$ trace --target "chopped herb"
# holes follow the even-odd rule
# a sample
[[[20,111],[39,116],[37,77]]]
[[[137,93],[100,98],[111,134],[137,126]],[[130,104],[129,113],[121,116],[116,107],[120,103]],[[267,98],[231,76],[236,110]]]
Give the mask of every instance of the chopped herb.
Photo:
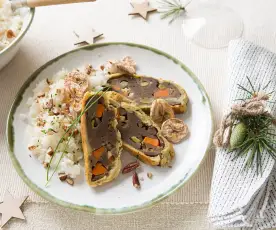
[[[54,129],[50,128],[49,127],[48,131],[52,131],[56,133],[57,133]]]
[[[46,130],[41,130],[42,133],[46,134]]]

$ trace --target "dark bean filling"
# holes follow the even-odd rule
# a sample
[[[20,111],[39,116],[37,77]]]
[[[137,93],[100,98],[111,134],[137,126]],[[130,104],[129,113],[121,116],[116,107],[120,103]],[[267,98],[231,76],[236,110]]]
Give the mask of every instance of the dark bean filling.
[[[148,104],[152,102],[154,98],[164,98],[162,99],[171,98],[179,98],[181,95],[180,91],[172,84],[168,82],[163,82],[165,83],[160,84],[158,80],[154,78],[148,77],[138,77],[123,75],[118,77],[109,79],[108,82],[112,87],[113,90],[117,92],[126,96],[137,103]],[[165,91],[163,90],[168,90],[168,95],[158,96],[157,95],[158,92]],[[175,105],[180,103],[172,102],[168,102],[172,105]]]
[[[98,175],[92,175],[92,181],[95,181],[99,179],[108,174],[108,172],[110,169],[110,164],[117,156],[116,147],[117,139],[116,132],[113,127],[110,126],[110,122],[114,119],[115,115],[114,111],[104,107],[104,111],[101,118],[96,117],[96,111],[98,104],[104,104],[104,99],[100,98],[97,103],[96,103],[88,110],[86,114],[87,118],[87,128],[88,142],[92,150],[90,157],[91,164],[92,168],[92,172],[97,163],[100,163],[103,167],[107,169],[105,173]],[[98,159],[94,156],[93,152],[98,149],[102,148],[103,146],[105,150],[101,153],[101,157]]]
[[[157,136],[157,132],[158,132],[156,128],[151,126],[147,126],[138,118],[134,112],[131,113],[122,108],[119,108],[119,113],[120,117],[118,123],[118,128],[121,133],[122,139],[124,142],[132,146],[137,149],[141,150],[144,153],[149,156],[156,156],[160,154],[164,146],[164,144]],[[143,142],[146,137],[154,139],[159,141],[159,146],[154,146],[150,144]]]

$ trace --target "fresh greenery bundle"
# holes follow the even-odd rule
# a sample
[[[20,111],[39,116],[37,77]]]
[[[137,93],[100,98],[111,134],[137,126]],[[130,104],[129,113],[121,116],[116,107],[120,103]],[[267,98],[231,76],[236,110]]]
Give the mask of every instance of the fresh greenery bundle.
[[[254,161],[256,162],[257,174],[262,171],[262,155],[265,151],[276,161],[276,150],[275,146],[276,142],[275,137],[276,136],[275,129],[275,119],[268,111],[265,105],[267,103],[274,103],[269,100],[271,96],[274,92],[264,93],[270,83],[270,81],[264,88],[259,87],[256,90],[248,77],[247,80],[249,81],[250,89],[248,89],[238,84],[238,88],[246,92],[247,96],[246,98],[236,99],[243,102],[233,105],[230,112],[224,117],[219,130],[215,133],[214,144],[218,147],[223,147],[228,148],[230,152],[235,152],[234,160],[239,157],[246,157],[245,167],[251,167]]]

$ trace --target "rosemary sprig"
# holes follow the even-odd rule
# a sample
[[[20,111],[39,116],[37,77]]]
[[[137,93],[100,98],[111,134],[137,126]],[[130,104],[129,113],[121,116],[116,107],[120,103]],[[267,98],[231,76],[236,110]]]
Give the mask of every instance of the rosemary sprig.
[[[170,23],[172,22],[181,15],[181,14],[186,12],[186,9],[187,5],[192,1],[185,2],[187,3],[182,3],[181,0],[160,0],[156,2],[159,4],[158,11],[160,14],[161,12],[161,19],[171,18],[172,19],[168,22]]]
[[[73,131],[70,135],[68,139],[64,150],[61,155],[55,168],[53,172],[49,178],[49,175],[51,167],[51,164],[61,143],[64,141],[65,137],[69,131],[73,129],[79,123],[82,116],[85,113],[105,94],[105,92],[109,90],[109,87],[106,88],[98,91],[97,90],[96,94],[91,97],[86,104],[85,108],[84,109],[76,119],[74,119],[72,123],[67,129],[59,141],[56,147],[48,165],[47,170],[46,181],[47,181],[45,186],[47,186],[52,178],[56,172],[60,163],[64,156],[67,150],[69,143],[70,140],[73,134]],[[103,91],[104,89],[104,93],[101,94],[97,99],[93,101],[94,98],[97,97],[98,94]]]

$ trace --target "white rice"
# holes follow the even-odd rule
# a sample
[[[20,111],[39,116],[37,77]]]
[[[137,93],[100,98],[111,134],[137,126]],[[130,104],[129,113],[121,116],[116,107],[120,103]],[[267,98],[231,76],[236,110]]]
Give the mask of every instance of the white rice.
[[[31,153],[42,163],[46,164],[50,162],[51,158],[47,153],[50,146],[54,150],[65,133],[64,125],[69,127],[77,116],[76,112],[70,114],[74,117],[59,114],[57,115],[49,114],[48,109],[45,109],[45,104],[51,99],[53,99],[53,107],[52,111],[56,109],[62,110],[66,105],[63,100],[64,98],[64,80],[68,71],[66,70],[62,70],[52,77],[47,78],[51,81],[50,86],[45,79],[40,81],[33,90],[33,96],[28,99],[27,104],[29,108],[28,114],[21,115],[21,118],[28,122],[27,134],[30,138],[29,149],[32,147]],[[58,172],[62,172],[65,173],[72,178],[76,178],[80,174],[81,168],[79,161],[83,158],[82,146],[81,145],[80,124],[77,124],[75,128],[79,131],[76,135],[72,136],[68,142],[68,138],[60,144],[55,154],[51,164],[51,168],[55,167],[62,153],[65,153],[58,167]],[[107,79],[105,71],[97,70],[94,76],[87,75],[89,86],[88,90],[92,91],[98,89],[102,85],[106,83]],[[43,127],[38,125],[38,121],[43,121]],[[68,110],[73,111],[71,107]],[[45,96],[40,96],[45,94]]]
[[[19,34],[21,30],[23,23],[23,16],[21,15],[19,10],[13,11],[11,9],[9,5],[10,4],[4,4],[3,8],[0,8],[0,51],[9,45]],[[8,34],[12,34],[12,36],[10,35]]]

